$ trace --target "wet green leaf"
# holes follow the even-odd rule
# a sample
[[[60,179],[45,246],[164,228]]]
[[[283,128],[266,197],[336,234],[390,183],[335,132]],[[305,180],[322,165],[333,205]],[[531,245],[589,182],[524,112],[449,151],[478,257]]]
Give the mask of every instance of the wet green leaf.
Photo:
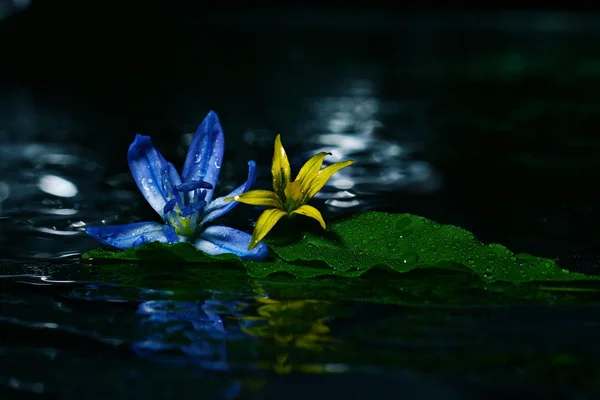
[[[408,214],[391,214],[379,212],[366,212],[329,224],[327,231],[306,232],[302,239],[286,244],[276,238],[269,242],[273,256],[267,260],[243,262],[234,255],[209,256],[184,243],[169,245],[150,243],[138,248],[121,251],[94,250],[83,255],[83,259],[93,261],[104,259],[206,263],[224,263],[245,267],[249,275],[256,278],[262,278],[278,273],[286,273],[303,278],[330,275],[345,277],[357,277],[374,268],[381,268],[403,273],[422,268],[441,270],[461,271],[479,277],[482,282],[502,281],[516,283],[543,281],[571,281],[600,280],[600,277],[571,272],[562,268],[552,260],[525,254],[515,254],[500,244],[486,244],[479,241],[469,232],[456,226],[442,225],[425,218]]]
[[[196,249],[188,243],[178,243],[171,245],[167,245],[157,242],[151,242],[139,247],[131,248],[124,250],[109,250],[100,248],[92,250],[83,254],[81,259],[90,261],[99,260],[127,260],[136,261],[175,262],[212,263],[237,263],[241,265],[241,260],[236,256],[231,254],[227,254],[216,256],[209,255]]]

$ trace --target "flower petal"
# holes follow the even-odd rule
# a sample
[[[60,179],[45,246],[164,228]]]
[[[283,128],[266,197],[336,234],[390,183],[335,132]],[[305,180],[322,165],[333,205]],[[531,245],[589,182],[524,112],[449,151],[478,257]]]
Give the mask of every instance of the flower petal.
[[[105,244],[121,249],[125,249],[143,244],[149,242],[158,241],[164,243],[173,243],[187,240],[175,234],[173,228],[159,223],[151,222],[140,222],[123,225],[99,226],[88,226],[85,231],[90,236]]]
[[[272,162],[272,168],[273,188],[280,198],[284,199],[284,190],[286,185],[291,179],[291,169],[289,161],[284,148],[281,142],[280,134],[278,134],[275,140],[273,157]]]
[[[210,111],[198,128],[190,144],[184,165],[182,176],[184,182],[197,181],[203,181],[211,185],[213,189],[209,189],[206,198],[207,203],[212,199],[214,190],[220,171],[224,149],[224,137],[222,128],[217,115],[214,111]],[[196,195],[199,190],[195,190],[191,195],[187,195],[191,199]]]
[[[287,215],[286,212],[279,209],[268,209],[263,212],[259,217],[256,223],[248,249],[251,249],[258,244],[275,225],[283,216]]]
[[[162,217],[164,216],[164,208],[170,197],[174,191],[173,187],[181,183],[179,176],[173,166],[166,161],[159,151],[153,146],[150,137],[137,134],[129,148],[128,153],[128,162],[133,177],[139,189],[153,209]]]
[[[172,194],[180,201],[179,194],[177,188],[182,186],[182,182],[178,172],[172,163],[166,162],[162,181],[163,183],[163,191],[168,194]]]
[[[303,165],[298,174],[295,180],[297,182],[300,184],[302,192],[306,192],[309,190],[311,182],[317,177],[321,168],[325,156],[332,154],[324,151],[316,154],[312,157]]]
[[[219,197],[208,204],[204,210],[203,216],[199,225],[202,226],[208,222],[221,216],[233,209],[238,203],[233,201],[226,202],[225,199],[230,197],[234,197],[250,190],[256,179],[256,163],[252,160],[248,162],[249,169],[247,181],[226,196]]]
[[[272,207],[281,209],[282,205],[277,194],[271,191],[265,190],[252,190],[232,197],[228,197],[224,199],[225,202],[234,201],[251,205]]]
[[[338,162],[330,165],[320,170],[318,175],[312,182],[304,200],[305,203],[309,201],[320,191],[331,177],[338,171],[354,163],[354,160],[347,160],[349,161]]]
[[[237,255],[244,260],[263,260],[268,254],[268,249],[266,245],[262,243],[250,250],[249,246],[251,238],[249,234],[230,227],[214,225],[216,226],[211,226],[204,230],[198,239],[193,243],[197,248],[208,254],[213,255],[232,253]]]
[[[303,205],[297,209],[292,212],[291,214],[298,214],[306,216],[314,219],[318,221],[324,230],[325,228],[326,230],[326,225],[320,212],[315,207],[308,205]]]

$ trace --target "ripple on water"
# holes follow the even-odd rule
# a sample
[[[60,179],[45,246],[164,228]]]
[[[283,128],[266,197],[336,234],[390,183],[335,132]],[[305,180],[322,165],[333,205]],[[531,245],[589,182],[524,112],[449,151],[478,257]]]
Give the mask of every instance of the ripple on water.
[[[0,225],[0,258],[63,258],[74,257],[98,245],[88,239],[83,231],[88,223],[101,223],[105,221],[118,221],[130,219],[133,208],[140,199],[134,187],[125,191],[116,176],[108,183],[102,182],[104,169],[89,150],[73,145],[66,146],[52,143],[34,143],[8,144],[0,144],[0,217],[3,221]],[[106,191],[106,184],[111,189]]]

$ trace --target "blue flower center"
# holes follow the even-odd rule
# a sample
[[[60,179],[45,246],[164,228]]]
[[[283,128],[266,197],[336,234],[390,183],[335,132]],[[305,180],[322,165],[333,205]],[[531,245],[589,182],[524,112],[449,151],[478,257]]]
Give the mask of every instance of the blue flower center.
[[[188,181],[176,187],[172,187],[168,200],[164,207],[163,212],[165,221],[175,229],[176,234],[187,237],[191,237],[196,233],[198,216],[207,204],[205,200],[207,191],[198,189],[212,189],[212,185],[203,181]],[[193,192],[192,196],[180,196],[184,192]]]

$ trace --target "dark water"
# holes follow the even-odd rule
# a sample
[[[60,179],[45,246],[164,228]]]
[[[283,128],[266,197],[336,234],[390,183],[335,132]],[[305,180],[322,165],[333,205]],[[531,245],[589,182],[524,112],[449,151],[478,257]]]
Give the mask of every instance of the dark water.
[[[190,137],[208,110],[217,110],[226,132],[226,152],[218,191],[225,193],[245,179],[247,160],[259,163],[259,186],[268,187],[273,138],[280,132],[295,170],[312,154],[323,149],[333,152],[331,161],[352,158],[357,162],[334,177],[316,202],[327,218],[369,209],[413,213],[466,228],[485,241],[502,243],[514,251],[554,258],[569,269],[598,274],[600,107],[600,52],[597,47],[600,16],[553,13],[413,14],[366,10],[228,10],[175,7],[70,9],[46,2],[0,21],[1,64],[0,101],[0,394],[4,398],[38,397],[59,398],[291,398],[499,398],[533,395],[549,398],[594,398],[599,394],[600,312],[595,291],[569,302],[517,302],[471,292],[467,285],[449,296],[441,279],[371,275],[351,280],[327,279],[304,282],[283,276],[255,281],[237,270],[169,265],[117,264],[101,268],[78,261],[81,254],[99,245],[84,235],[84,226],[105,221],[121,223],[155,218],[128,174],[125,153],[136,132],[150,135],[167,159],[181,166]],[[240,207],[228,216],[230,224],[245,229],[254,214]]]

